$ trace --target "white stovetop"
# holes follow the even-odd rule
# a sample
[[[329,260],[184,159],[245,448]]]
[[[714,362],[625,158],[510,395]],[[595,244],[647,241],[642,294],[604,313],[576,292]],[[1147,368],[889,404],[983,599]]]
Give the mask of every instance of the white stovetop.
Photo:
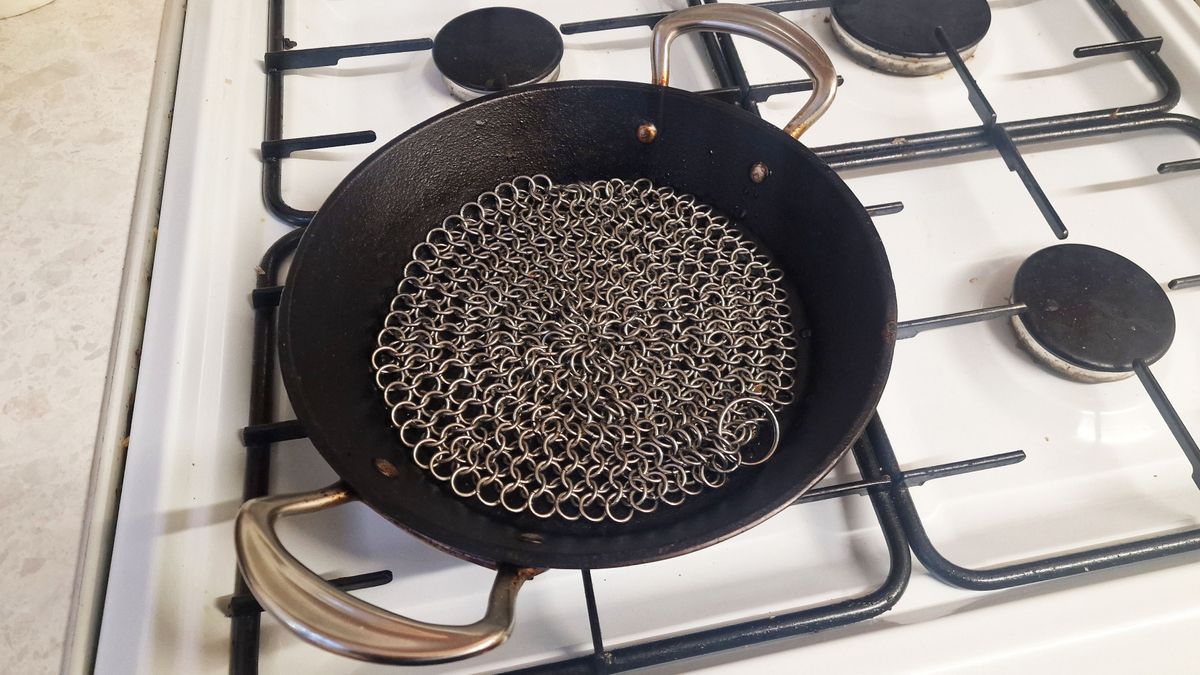
[[[258,192],[266,3],[217,0],[190,7],[143,365],[97,664],[98,672],[223,672],[227,666],[228,624],[215,605],[233,586],[232,519],[238,505],[243,457],[235,431],[245,424],[252,314],[246,301],[258,257],[286,228],[266,215]],[[1136,380],[1098,386],[1069,383],[1048,374],[1019,353],[1002,322],[932,332],[901,343],[880,412],[905,468],[1023,448],[1030,457],[1020,465],[930,483],[914,490],[928,529],[943,552],[960,565],[985,566],[1200,524],[1200,494],[1190,480],[1190,468]],[[919,567],[895,610],[864,624],[666,668],[795,669],[916,672],[1039,669],[1186,671],[1178,646],[1200,627],[1200,556],[1191,555],[1029,588],[990,593],[960,591],[933,580]],[[650,565],[594,573],[605,639],[613,647],[655,634],[817,604],[872,589],[883,579],[887,557],[867,499],[853,497],[794,508],[742,536],[696,554]],[[905,212],[877,220],[895,273],[902,319],[1001,304],[1022,258],[1056,242],[1019,182],[998,157],[984,154],[957,161],[843,174],[865,204],[903,200]],[[1197,175],[1157,176],[1158,163],[1195,156],[1200,147],[1176,133],[1157,132],[1040,147],[1025,155],[1078,242],[1102,245],[1133,259],[1160,280],[1200,272],[1200,239],[1190,219],[1200,206]],[[1071,48],[1114,39],[1086,1],[993,2],[994,26],[970,66],[1004,120],[1147,101],[1158,94],[1127,55],[1075,61]],[[333,576],[392,568],[397,581],[358,595],[423,619],[450,622],[475,619],[491,574],[422,546],[359,505],[283,524],[284,539],[311,568]],[[451,104],[426,52],[357,60],[287,76],[287,137],[375,128],[381,142]],[[804,140],[814,146],[978,123],[953,73],[912,80],[870,73],[846,61],[817,12],[788,13],[826,44],[846,81],[832,110]],[[510,642],[478,660],[438,667],[428,672],[496,670],[591,650],[578,572],[552,571],[531,582],[519,601],[517,626]],[[436,4],[316,0],[291,3],[287,33],[300,47],[430,36],[449,18],[482,2],[448,1]],[[1126,7],[1146,33],[1167,35],[1163,55],[1183,81],[1185,113],[1200,105],[1200,11],[1184,0]],[[1200,429],[1200,291],[1171,293],[1179,324],[1174,347],[1153,369],[1186,422]],[[566,37],[563,77],[646,78],[648,29]],[[285,164],[285,193],[294,207],[315,208],[347,170],[377,145],[301,153]],[[375,672],[375,668],[309,648],[266,617],[261,672]],[[335,478],[308,443],[282,443],[275,452],[275,491],[309,489]],[[622,0],[602,3],[519,2],[557,23],[675,7],[683,3]],[[738,40],[752,82],[793,79],[797,70],[762,47]],[[714,86],[694,42],[674,58],[673,84],[688,89]],[[781,124],[803,100],[788,94],[761,106],[766,119]],[[853,462],[842,462],[830,480],[853,478]]]

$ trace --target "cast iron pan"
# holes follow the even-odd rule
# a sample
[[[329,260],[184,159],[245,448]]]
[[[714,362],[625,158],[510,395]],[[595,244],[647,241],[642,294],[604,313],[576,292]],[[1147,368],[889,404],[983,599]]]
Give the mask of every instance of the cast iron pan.
[[[353,657],[393,663],[435,662],[468,656],[499,644],[508,634],[516,590],[533,569],[596,568],[641,563],[689,552],[733,536],[788,506],[823,476],[861,433],[881,394],[894,347],[895,299],[891,274],[878,234],[860,202],[831,169],[795,139],[831,102],[837,76],[823,51],[805,32],[773,12],[746,6],[712,5],[681,10],[657,24],[654,37],[656,84],[602,81],[578,81],[532,86],[483,98],[438,115],[387,144],[352,172],[321,207],[298,246],[278,312],[281,369],[291,402],[309,438],[344,482],[322,491],[249,501],[238,516],[238,551],[243,573],[260,603],[308,641]],[[740,470],[729,484],[674,506],[621,523],[563,522],[490,508],[458,497],[414,464],[391,424],[374,380],[370,356],[399,277],[415,244],[449,214],[500,182],[542,172],[558,183],[639,177],[689,194],[731,216],[765,246],[797,291],[796,323],[808,333],[798,371],[798,396],[773,458],[762,466]],[[359,498],[391,521],[446,552],[500,570],[484,621],[465,627],[433,626],[385,612],[327,586],[286,552],[270,528],[274,517],[325,508]],[[665,86],[667,46],[676,34],[699,29],[738,33],[775,45],[801,63],[815,79],[814,96],[784,132],[735,106]],[[751,167],[760,162],[770,169],[765,181],[751,180]],[[653,141],[646,142],[645,123],[658,129]],[[380,471],[382,459],[396,469]]]

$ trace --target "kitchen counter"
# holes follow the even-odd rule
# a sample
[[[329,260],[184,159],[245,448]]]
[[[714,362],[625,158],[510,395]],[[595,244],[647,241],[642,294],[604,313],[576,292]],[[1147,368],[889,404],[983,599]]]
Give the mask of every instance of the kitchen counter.
[[[70,612],[108,367],[132,216],[164,0],[129,0],[101,3],[90,0],[58,0],[26,14],[0,21],[0,167],[0,454],[0,569],[0,596],[6,600],[0,619],[0,663],[6,672],[38,673],[59,671]]]

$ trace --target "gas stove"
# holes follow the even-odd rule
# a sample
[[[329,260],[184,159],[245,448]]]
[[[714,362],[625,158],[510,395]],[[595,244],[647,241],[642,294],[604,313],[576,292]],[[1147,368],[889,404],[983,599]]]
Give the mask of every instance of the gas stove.
[[[503,646],[469,661],[425,667],[426,672],[614,672],[638,668],[740,672],[769,669],[1010,672],[1021,669],[1184,671],[1189,666],[1177,649],[1200,628],[1200,458],[1187,428],[1200,426],[1200,236],[1194,233],[1200,162],[1200,9],[1188,0],[1119,5],[1108,0],[966,3],[987,13],[945,18],[942,31],[919,39],[869,21],[850,3],[793,0],[762,3],[805,28],[826,47],[843,82],[833,106],[803,140],[838,171],[875,218],[895,275],[901,322],[892,373],[875,419],[861,441],[801,503],[736,538],[682,557],[627,568],[547,571],[525,585],[512,636]],[[346,173],[383,142],[506,77],[440,69],[433,39],[457,17],[494,2],[391,3],[380,0],[219,0],[189,8],[139,384],[96,656],[96,672],[384,672],[314,648],[264,613],[236,577],[232,517],[247,497],[316,489],[337,479],[296,425],[273,362],[273,312],[300,229]],[[359,504],[280,523],[282,539],[304,564],[375,604],[435,623],[466,623],[478,619],[493,573],[430,548]],[[650,25],[684,0],[614,0],[603,3],[511,2],[559,30],[530,49],[544,60],[515,79],[648,79]],[[698,35],[679,40],[672,57],[672,86],[703,92],[783,126],[807,96],[804,74],[781,55],[747,39]],[[1110,340],[1081,345],[1062,306],[1078,309]],[[956,2],[912,2],[931,17]],[[1068,302],[1061,290],[1103,289]]]

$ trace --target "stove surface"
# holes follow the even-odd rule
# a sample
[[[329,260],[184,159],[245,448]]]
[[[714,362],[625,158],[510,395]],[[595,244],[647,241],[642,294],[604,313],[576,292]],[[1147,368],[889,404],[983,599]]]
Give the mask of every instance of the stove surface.
[[[237,434],[246,424],[254,316],[247,299],[262,252],[290,229],[266,211],[260,191],[266,1],[218,0],[189,7],[143,358],[96,664],[97,673],[228,672],[230,623],[218,605],[234,586],[233,518],[241,501],[245,453]],[[920,333],[900,343],[879,412],[899,464],[906,470],[1021,450],[1024,461],[910,487],[929,537],[958,566],[984,568],[1200,526],[1200,496],[1189,462],[1137,377],[1098,385],[1070,381],[1037,364],[1018,346],[1009,321],[995,320]],[[916,563],[907,589],[893,609],[869,621],[660,667],[656,672],[759,672],[792,669],[910,672],[1012,672],[1020,669],[1179,672],[1189,668],[1178,648],[1200,630],[1200,553],[1189,553],[1034,585],[981,593],[945,585]],[[592,573],[604,643],[609,646],[813,606],[870,592],[885,582],[891,559],[870,499],[850,496],[796,506],[739,537],[682,558]],[[994,150],[953,158],[839,170],[864,205],[903,201],[903,212],[876,218],[893,267],[902,321],[1007,304],[1022,261],[1057,241],[1021,182]],[[1160,282],[1200,273],[1200,174],[1155,172],[1158,164],[1200,156],[1200,145],[1175,129],[1152,129],[1020,147],[1023,156],[1070,231],[1069,242],[1100,246],[1130,259]],[[991,2],[992,26],[967,65],[1003,121],[1151,102],[1162,94],[1129,53],[1074,59],[1073,48],[1117,40],[1091,1]],[[291,71],[285,76],[284,138],[374,129],[378,140],[369,144],[298,152],[283,162],[282,195],[294,208],[315,210],[346,173],[382,143],[433,114],[457,105],[426,51],[343,60],[339,65]],[[303,563],[326,577],[392,570],[393,582],[354,594],[423,621],[466,623],[479,617],[493,573],[433,550],[357,504],[280,523],[281,538]],[[785,12],[826,47],[845,81],[830,111],[802,140],[811,147],[909,135],[980,124],[955,71],[917,78],[888,75],[858,66],[833,39],[826,9]],[[499,671],[591,653],[592,639],[579,571],[551,570],[525,585],[510,642],[478,659],[424,668],[429,673]],[[488,2],[397,3],[380,0],[289,0],[284,33],[303,48],[434,36],[451,18]],[[1184,97],[1174,112],[1195,115],[1200,107],[1200,9],[1189,1],[1128,2],[1125,8],[1144,34],[1165,36],[1161,55],[1179,79]],[[1151,369],[1185,423],[1200,430],[1200,288],[1168,291],[1177,322],[1174,343]],[[649,28],[565,35],[559,79],[649,79]],[[259,666],[262,673],[391,672],[312,648],[264,614]],[[307,440],[273,445],[271,492],[303,492],[337,480]],[[511,1],[557,24],[679,8],[683,1],[568,2]],[[698,35],[679,40],[672,57],[672,86],[698,91],[718,87]],[[751,84],[803,78],[786,58],[750,40],[734,38]],[[758,107],[768,121],[783,126],[808,94],[776,94]],[[849,454],[821,484],[828,486],[862,478]],[[294,418],[279,385],[275,420]]]

